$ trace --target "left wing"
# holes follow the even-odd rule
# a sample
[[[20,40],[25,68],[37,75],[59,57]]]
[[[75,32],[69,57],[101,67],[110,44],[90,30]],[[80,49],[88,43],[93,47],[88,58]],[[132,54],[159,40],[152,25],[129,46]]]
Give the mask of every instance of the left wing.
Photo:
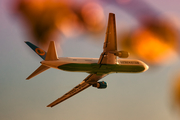
[[[71,97],[85,89],[94,84],[100,79],[106,76],[108,74],[104,74],[100,76],[99,76],[96,74],[90,74],[89,76],[85,78],[82,82],[67,93],[53,102],[46,107],[52,107],[58,104]]]

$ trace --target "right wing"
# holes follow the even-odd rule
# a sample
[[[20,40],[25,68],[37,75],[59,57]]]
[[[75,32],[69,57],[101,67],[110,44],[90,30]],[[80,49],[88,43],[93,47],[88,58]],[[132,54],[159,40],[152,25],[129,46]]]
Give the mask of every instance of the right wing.
[[[99,64],[116,64],[117,60],[117,58],[114,54],[115,51],[117,51],[117,42],[116,29],[115,14],[111,13],[109,13],[108,26],[107,25],[106,35],[103,48],[103,52],[100,57],[98,63]]]
[[[58,104],[71,97],[85,89],[97,82],[98,80],[106,76],[108,74],[106,74],[99,76],[95,74],[90,74],[89,76],[85,78],[82,82],[67,93],[53,102],[46,107],[52,107]]]

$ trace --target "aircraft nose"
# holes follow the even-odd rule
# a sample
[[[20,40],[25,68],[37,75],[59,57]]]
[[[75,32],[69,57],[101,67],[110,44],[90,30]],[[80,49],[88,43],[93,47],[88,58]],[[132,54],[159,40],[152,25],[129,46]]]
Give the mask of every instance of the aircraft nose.
[[[145,70],[143,71],[147,71],[149,68],[150,67],[146,64],[144,64]]]

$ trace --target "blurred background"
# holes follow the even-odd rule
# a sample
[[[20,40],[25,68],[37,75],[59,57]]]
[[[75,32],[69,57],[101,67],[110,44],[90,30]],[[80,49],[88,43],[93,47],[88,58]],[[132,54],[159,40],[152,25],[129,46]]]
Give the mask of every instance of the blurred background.
[[[179,56],[180,52],[179,48],[180,16],[180,0],[85,0],[87,1],[79,0],[0,0],[0,82],[0,119],[5,120],[24,120],[41,119],[45,120],[54,119],[52,120],[63,119],[69,120],[73,119],[100,120],[118,119],[129,120],[136,119],[157,120],[161,119],[166,120],[180,120],[180,63]],[[103,90],[98,90],[95,88],[89,88],[64,102],[51,109],[45,107],[50,103],[67,92],[82,81],[88,74],[86,73],[77,73],[61,71],[51,69],[35,77],[28,81],[24,80],[40,65],[41,58],[36,55],[23,41],[29,41],[37,45],[46,50],[51,40],[55,40],[59,57],[86,57],[99,58],[103,49],[103,45],[107,25],[108,15],[111,12],[116,14],[116,23],[118,43],[118,49],[130,52],[130,59],[138,59],[143,61],[149,65],[149,70],[144,73],[134,74],[128,73],[112,74],[102,79],[108,83],[108,88]]]

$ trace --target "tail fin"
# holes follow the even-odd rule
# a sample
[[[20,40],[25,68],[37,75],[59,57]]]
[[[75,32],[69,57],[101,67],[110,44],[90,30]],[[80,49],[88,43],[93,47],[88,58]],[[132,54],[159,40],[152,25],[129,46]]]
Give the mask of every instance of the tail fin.
[[[51,67],[49,67],[42,65],[34,71],[28,78],[25,79],[28,80],[37,75],[41,73],[50,68]]]
[[[27,41],[25,43],[32,49],[44,60],[45,60],[46,56],[46,52],[40,48]]]
[[[56,50],[55,43],[54,41],[51,41],[49,46],[47,54],[44,50],[41,49],[29,42],[25,42],[30,48],[31,46],[31,50],[32,48],[43,60],[48,61],[52,60],[56,60],[58,59]],[[37,75],[41,73],[50,68],[50,67],[43,65],[42,65],[34,71],[28,78],[25,78],[28,80]]]

